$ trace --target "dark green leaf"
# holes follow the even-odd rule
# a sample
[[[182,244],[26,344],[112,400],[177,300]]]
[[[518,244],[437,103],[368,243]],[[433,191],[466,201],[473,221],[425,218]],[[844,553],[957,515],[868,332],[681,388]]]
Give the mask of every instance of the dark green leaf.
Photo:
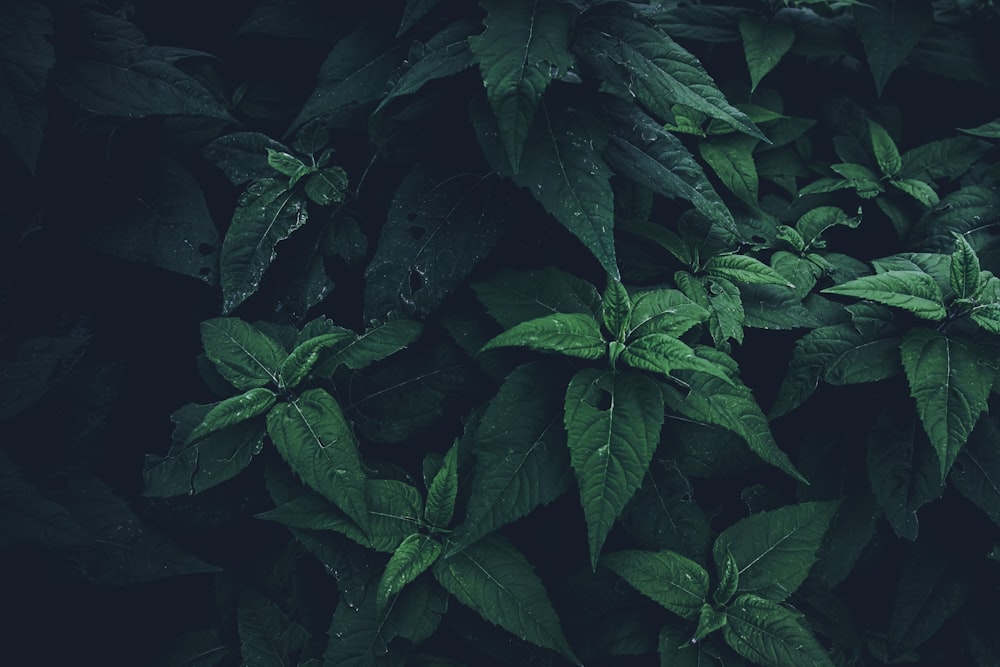
[[[895,143],[884,127],[869,119],[868,124],[869,136],[877,163],[883,175],[890,178],[897,176],[901,170],[903,165],[899,151]]]
[[[221,136],[205,146],[202,150],[204,156],[225,174],[233,185],[241,186],[250,181],[274,177],[273,170],[267,159],[270,151],[287,152],[288,148],[264,134],[253,132],[239,132]]]
[[[0,548],[5,549],[26,545],[35,545],[45,548],[52,548],[86,544],[89,539],[88,532],[73,519],[69,511],[61,505],[46,498],[33,482],[24,477],[21,471],[8,456],[5,449],[0,449],[0,519],[5,527],[0,536]]]
[[[678,338],[695,326],[705,321],[710,314],[707,310],[691,300],[682,291],[671,289],[656,289],[639,292],[635,295],[627,338],[634,339],[650,334],[666,334]]]
[[[601,557],[600,562],[611,569],[635,588],[667,609],[687,619],[695,619],[708,598],[709,576],[702,566],[679,554],[667,550],[655,552],[648,551],[628,550],[606,554]]]
[[[517,636],[542,647],[551,648],[576,664],[580,664],[566,640],[542,583],[527,560],[508,542],[497,534],[481,540],[450,557],[439,561],[433,567],[434,576],[458,601],[474,610],[486,620],[502,627]]]
[[[980,263],[975,250],[962,234],[955,234],[955,251],[951,254],[950,271],[950,285],[959,298],[970,298],[978,292],[981,284]]]
[[[477,22],[461,20],[451,24],[435,35],[425,43],[416,42],[411,49],[404,67],[375,111],[376,114],[389,103],[402,96],[414,94],[431,81],[453,76],[472,66],[473,57],[469,47],[470,35],[479,29]]]
[[[535,350],[556,352],[564,355],[588,359],[599,359],[607,355],[607,344],[600,330],[600,325],[592,316],[580,313],[558,313],[518,324],[490,340],[482,349],[484,351],[500,347],[524,347]]]
[[[596,319],[601,313],[601,299],[599,293],[590,283],[553,267],[540,270],[520,271],[509,269],[498,272],[489,281],[472,284],[478,298],[486,307],[491,316],[507,330],[525,321],[559,313],[580,313],[589,314]]]
[[[718,575],[719,579],[717,587],[713,594],[713,602],[718,605],[724,605],[728,603],[739,589],[740,577],[740,566],[729,548],[725,547],[722,551],[722,563],[716,562],[718,569]]]
[[[339,507],[367,533],[369,528],[365,487],[366,481],[354,437],[335,399],[324,389],[311,389],[288,401],[275,406],[267,415],[267,427],[268,433],[282,457],[303,482]]]
[[[899,174],[899,178],[911,178],[923,181],[928,183],[944,179],[957,179],[967,172],[974,163],[979,160],[988,149],[984,142],[965,136],[957,136],[927,143],[905,152],[902,156],[902,169]]]
[[[623,361],[634,368],[651,371],[669,377],[676,370],[690,370],[711,375],[728,383],[733,383],[725,368],[721,367],[709,360],[698,356],[693,349],[683,342],[668,334],[653,333],[631,339],[622,356]]]
[[[565,73],[574,62],[568,46],[572,14],[571,8],[560,4],[535,0],[482,0],[481,4],[487,11],[484,33],[469,39],[473,56],[481,71],[488,98],[498,121],[499,131],[511,165],[516,173],[539,104],[545,91],[552,79]]]
[[[591,564],[595,567],[601,548],[617,517],[640,486],[656,448],[664,415],[662,399],[658,387],[653,381],[638,373],[615,373],[586,368],[574,376],[566,392],[564,421],[567,431],[572,466],[576,474],[581,502],[587,522]]]
[[[473,173],[453,173],[438,165],[423,163],[411,171],[396,190],[375,255],[366,270],[365,309],[367,319],[382,319],[388,312],[397,311],[422,319],[435,309],[446,296],[465,279],[474,266],[488,253],[499,238],[511,213],[509,203],[500,196],[496,180]]]
[[[625,339],[626,332],[630,326],[630,319],[632,307],[632,303],[627,291],[620,281],[609,278],[602,300],[602,317],[604,325],[613,338],[620,341]]]
[[[279,384],[282,389],[289,389],[294,388],[307,377],[317,364],[321,354],[325,350],[339,346],[356,338],[352,331],[341,329],[315,336],[299,343],[283,361],[279,370]]]
[[[379,582],[376,597],[376,608],[383,611],[390,597],[398,595],[403,588],[432,566],[436,562],[442,551],[440,543],[430,537],[413,532],[399,545],[388,562]]]
[[[933,22],[933,10],[930,0],[873,0],[854,8],[855,23],[867,56],[868,65],[874,79],[877,93],[881,96],[888,78],[904,61]]]
[[[691,639],[692,642],[700,641],[712,633],[724,627],[727,623],[727,616],[725,612],[716,609],[711,605],[705,602],[699,611],[698,618],[698,623],[694,634]]]
[[[346,340],[323,359],[317,369],[317,374],[328,377],[332,375],[338,366],[342,365],[349,369],[356,370],[364,368],[404,349],[418,338],[422,330],[422,325],[412,320],[397,319],[373,326],[363,333]],[[333,327],[334,331],[339,328]]]
[[[861,277],[821,291],[827,293],[851,296],[905,309],[921,318],[936,321],[942,320],[946,315],[943,296],[939,287],[931,275],[918,271],[891,270],[869,276]]]
[[[744,52],[751,78],[751,91],[755,90],[763,77],[774,68],[791,47],[795,39],[795,31],[789,23],[768,20],[757,16],[746,16],[740,19],[739,28],[743,43]]]
[[[709,258],[705,263],[703,269],[706,274],[727,279],[731,281],[749,284],[770,284],[794,287],[785,276],[758,260],[747,255],[737,254],[720,254]]]
[[[727,559],[731,556],[738,565],[738,581],[737,592],[750,593],[779,603],[796,591],[809,573],[824,535],[837,508],[837,502],[813,502],[787,506],[776,510],[757,513],[741,520],[721,533],[713,546],[713,556],[719,573],[725,570]]]
[[[900,347],[903,365],[921,421],[938,455],[941,477],[944,478],[986,406],[986,402],[994,379],[995,369],[980,363],[985,352],[973,344],[951,339],[943,333],[923,328],[918,328],[910,331],[904,338]]]
[[[407,0],[404,10],[397,36],[404,34],[428,14],[439,4],[440,0]]]
[[[9,419],[26,410],[43,398],[61,374],[61,370],[72,367],[80,357],[85,340],[74,336],[39,336],[22,341],[11,359],[0,366],[0,422]]]
[[[725,186],[743,202],[752,209],[758,209],[758,198],[759,180],[752,151],[758,140],[744,135],[733,135],[714,138],[709,141],[704,141],[699,144],[700,156],[713,170]]]
[[[324,206],[343,201],[348,188],[348,180],[346,172],[340,167],[330,167],[317,170],[309,169],[304,186],[304,192],[309,199],[319,205]],[[288,185],[292,187],[297,179],[293,179]]]
[[[751,594],[745,594],[736,599],[727,609],[727,624],[723,629],[725,640],[740,654],[757,663],[771,667],[833,667],[833,663],[815,637],[801,624],[797,613],[776,603]]]
[[[910,179],[897,179],[890,181],[890,184],[914,198],[926,207],[931,207],[937,205],[940,200],[938,195],[931,185],[921,180],[909,178]]]
[[[279,386],[279,371],[287,353],[278,342],[254,326],[237,318],[215,318],[201,323],[201,336],[206,355],[221,376],[238,389],[247,390],[269,384]]]
[[[436,528],[445,529],[450,525],[454,513],[458,490],[458,447],[457,443],[448,450],[440,467],[428,486],[425,514],[426,522]]]
[[[984,511],[996,524],[1000,525],[1000,450],[994,445],[999,441],[1000,431],[997,418],[992,415],[986,415],[978,422],[967,443],[957,458],[949,478],[955,488]]]
[[[292,654],[298,654],[310,638],[307,629],[289,617],[274,601],[259,594],[248,588],[244,588],[240,595],[238,610],[238,628],[243,664],[248,667],[285,667],[292,664]]]
[[[203,439],[209,435],[266,413],[277,401],[276,395],[269,389],[262,387],[256,387],[242,394],[229,398],[212,405],[201,421],[188,435],[185,442],[189,444]]]
[[[709,549],[710,528],[705,513],[693,497],[693,490],[689,481],[674,464],[654,460],[640,487],[620,517],[621,523],[641,548],[654,551],[668,549],[693,559],[702,560]]]
[[[823,247],[820,237],[826,230],[834,226],[841,225],[851,228],[856,228],[861,222],[860,216],[851,218],[839,208],[830,206],[822,206],[811,209],[802,215],[796,223],[795,228],[801,236],[806,249],[817,247]]]
[[[308,214],[306,203],[283,182],[277,179],[261,179],[253,182],[241,197],[222,245],[220,260],[220,280],[223,291],[223,309],[225,314],[230,312],[257,291],[264,273],[275,258],[277,244],[286,239],[307,221]]]

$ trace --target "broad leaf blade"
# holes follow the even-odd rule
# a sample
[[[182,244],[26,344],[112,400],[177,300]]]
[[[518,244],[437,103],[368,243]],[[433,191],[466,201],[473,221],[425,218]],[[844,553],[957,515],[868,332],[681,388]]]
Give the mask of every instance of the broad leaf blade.
[[[658,387],[653,381],[638,373],[615,373],[586,368],[574,376],[566,392],[564,421],[567,431],[572,466],[576,474],[582,504],[588,528],[591,564],[595,567],[601,548],[617,517],[640,486],[656,448],[664,416],[662,399]]]
[[[484,351],[500,347],[526,347],[533,350],[548,351],[586,359],[599,359],[606,355],[607,345],[600,330],[600,326],[593,317],[580,313],[560,313],[523,322],[500,334],[485,344],[482,349]]]
[[[435,578],[461,603],[473,609],[485,619],[534,644],[554,650],[576,664],[580,664],[566,640],[542,583],[524,556],[502,537],[494,535],[473,544],[459,553],[436,563],[433,568]]]
[[[988,397],[995,378],[993,369],[980,363],[984,353],[971,344],[952,339],[943,333],[925,328],[915,328],[904,337],[900,347],[903,365],[921,421],[938,455],[941,477],[944,478],[986,406]]]
[[[709,588],[709,574],[703,567],[682,555],[666,550],[656,552],[633,550],[627,550],[606,554],[599,560],[635,588],[667,609],[687,619],[695,619],[707,599]]]
[[[243,662],[246,667],[269,667],[289,665],[292,654],[296,654],[302,650],[310,638],[308,630],[297,622],[291,619],[274,601],[254,592],[248,588],[244,588],[240,594],[237,625]]]
[[[950,474],[949,479],[959,492],[978,506],[996,524],[1000,527],[1000,450],[995,445],[1000,439],[1000,425],[996,416],[986,415],[978,422],[967,444],[958,456]]]
[[[428,488],[425,510],[425,518],[428,524],[436,528],[445,529],[450,525],[454,512],[458,490],[458,447],[457,443],[448,450],[438,471],[433,478]]]
[[[273,408],[267,417],[268,433],[282,457],[304,482],[339,507],[367,533],[369,525],[365,488],[366,480],[354,437],[335,399],[323,389],[313,389]]]
[[[882,273],[861,277],[821,291],[825,293],[844,295],[865,299],[891,306],[902,308],[924,319],[935,321],[943,320],[946,315],[943,296],[939,287],[932,276],[919,271],[890,270]]]
[[[795,31],[789,23],[768,20],[758,16],[744,16],[738,24],[743,43],[743,48],[751,79],[751,92],[755,90],[763,77],[774,68],[791,47],[795,39]]]
[[[337,347],[327,358],[323,359],[317,369],[317,373],[327,377],[331,376],[337,367],[341,365],[353,370],[361,369],[405,349],[419,337],[423,329],[419,322],[405,319],[396,319],[374,326]]]
[[[902,159],[894,141],[885,129],[877,123],[869,119],[868,122],[869,136],[876,160],[883,175],[890,178],[894,177],[902,170]]]
[[[322,334],[308,339],[298,344],[284,360],[279,370],[280,387],[285,388],[293,388],[306,378],[316,365],[323,351],[354,338],[353,332],[342,330],[331,333]]]
[[[707,359],[698,356],[692,348],[672,335],[659,333],[650,333],[628,342],[621,359],[634,368],[651,371],[669,377],[676,370],[690,370],[711,375],[728,383],[732,381],[725,369]]]
[[[494,319],[507,329],[526,321],[559,313],[584,313],[596,318],[600,316],[601,300],[599,293],[590,283],[553,267],[540,270],[521,271],[510,269],[500,271],[487,281],[472,284],[477,296]]]
[[[863,44],[878,95],[881,96],[887,81],[893,72],[900,66],[933,23],[933,10],[931,0],[874,0],[854,8],[855,24]]]
[[[787,506],[771,511],[757,513],[741,520],[721,533],[713,546],[713,554],[718,571],[724,571],[727,558],[731,555],[738,565],[738,581],[737,592],[750,593],[779,603],[798,589],[808,574],[829,524],[837,508],[837,502],[811,502]]]
[[[388,104],[402,96],[414,94],[432,81],[453,76],[472,66],[473,58],[468,45],[469,35],[480,28],[476,22],[459,20],[451,24],[432,37],[426,43],[414,42],[402,71],[393,83],[391,88],[374,112],[376,114]]]
[[[727,609],[727,624],[723,629],[726,642],[742,655],[756,663],[776,667],[833,667],[833,663],[817,640],[799,621],[799,615],[787,608],[773,602],[751,594],[739,596]]]
[[[759,140],[743,135],[732,135],[701,142],[699,146],[701,157],[709,165],[726,187],[751,209],[756,210],[759,206],[758,200],[759,180],[752,150]]]
[[[267,412],[277,401],[277,396],[269,389],[262,387],[257,387],[239,395],[224,400],[211,406],[200,423],[187,435],[186,442],[190,444],[198,441],[211,434],[261,415]]]
[[[624,339],[626,330],[629,328],[632,305],[630,297],[627,291],[620,281],[609,278],[602,302],[602,317],[604,325],[613,338],[620,341]]]
[[[201,323],[201,336],[206,356],[214,365],[219,374],[239,390],[246,390],[271,384],[275,386],[279,384],[279,368],[288,354],[279,343],[256,327],[238,318],[215,318]]]
[[[951,256],[950,269],[950,286],[959,298],[970,298],[977,293],[981,284],[980,264],[975,250],[962,234],[955,234],[955,249]]]
[[[737,254],[720,254],[709,258],[705,263],[703,268],[707,274],[746,284],[768,284],[794,287],[785,276],[759,260],[747,255]]]
[[[432,566],[436,562],[442,551],[440,543],[428,536],[413,532],[401,543],[387,563],[377,588],[376,605],[378,610],[384,610],[389,598],[398,594],[407,585]]]
[[[695,326],[707,320],[710,314],[707,310],[690,299],[681,290],[667,289],[655,289],[641,292],[635,295],[628,334],[628,338],[632,339],[651,334],[667,334],[678,338]]]
[[[569,37],[572,15],[571,9],[564,5],[536,0],[483,0],[480,4],[486,8],[485,30],[481,35],[468,39],[475,61],[479,65],[489,101],[497,118],[501,137],[510,163],[516,173],[541,98],[553,77],[563,73],[574,63],[569,48]]]

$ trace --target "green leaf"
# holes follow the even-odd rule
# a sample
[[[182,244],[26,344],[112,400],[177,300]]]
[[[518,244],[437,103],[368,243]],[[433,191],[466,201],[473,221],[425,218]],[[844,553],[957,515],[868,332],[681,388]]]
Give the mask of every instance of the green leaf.
[[[387,222],[383,227],[376,252],[365,272],[365,313],[367,319],[382,319],[394,310],[419,319],[426,317],[454,289],[462,282],[477,263],[493,248],[512,212],[509,203],[497,188],[497,180],[474,173],[454,173],[454,166],[424,162],[412,169],[398,186],[389,209]]]
[[[725,254],[710,257],[704,264],[703,269],[706,274],[723,278],[736,282],[748,284],[764,284],[781,285],[787,287],[794,287],[785,276],[758,260],[747,255],[737,254]]]
[[[288,401],[275,406],[267,416],[267,430],[281,456],[304,483],[338,506],[365,532],[369,532],[368,513],[365,489],[366,480],[354,437],[335,399],[323,389],[311,389]]]
[[[627,338],[634,339],[650,334],[664,334],[678,338],[695,326],[707,320],[710,312],[694,302],[677,289],[655,289],[641,292],[635,295]]]
[[[715,609],[712,605],[705,603],[699,611],[697,627],[691,641],[700,641],[712,633],[724,627],[727,623],[727,616],[725,612]]]
[[[651,371],[669,377],[674,370],[690,370],[711,375],[728,383],[733,382],[724,368],[707,359],[698,356],[693,349],[683,342],[668,334],[653,333],[634,338],[628,343],[622,356],[622,360],[634,368]]]
[[[279,386],[279,370],[287,354],[280,344],[254,326],[237,318],[215,318],[201,323],[201,336],[206,356],[214,365],[219,374],[239,390],[246,390],[271,384]]]
[[[724,605],[729,602],[739,589],[740,571],[739,565],[728,546],[721,550],[721,563],[716,562],[719,573],[719,581],[716,589],[713,594],[713,602],[718,605]]]
[[[653,381],[638,373],[615,373],[585,368],[574,375],[566,392],[564,421],[568,435],[571,463],[576,475],[582,505],[587,523],[591,565],[595,567],[602,546],[616,519],[641,484],[657,445],[664,416],[662,399],[658,387]]]
[[[605,327],[615,340],[621,341],[625,339],[626,332],[630,326],[630,318],[632,307],[631,299],[627,291],[620,281],[608,277],[607,286],[602,299],[602,318]]]
[[[704,373],[699,373],[683,377],[691,387],[685,397],[668,395],[670,407],[689,418],[701,423],[719,426],[742,437],[757,456],[765,462],[778,468],[799,481],[806,481],[793,465],[784,452],[779,449],[771,433],[768,421],[748,388],[743,385],[725,381]]]
[[[90,538],[87,532],[71,515],[67,508],[46,498],[36,484],[32,483],[10,459],[6,449],[0,449],[0,517],[5,528],[0,537],[0,548],[7,549],[28,545],[50,549],[87,543]]]
[[[435,563],[433,570],[435,577],[461,603],[473,609],[486,620],[507,630],[518,637],[540,646],[552,649],[576,664],[580,664],[566,640],[542,583],[525,557],[500,535],[492,535],[468,547],[461,552]]]
[[[709,575],[701,565],[677,553],[667,550],[655,552],[634,550],[627,550],[606,554],[600,558],[601,564],[609,568],[642,593],[668,610],[687,619],[695,619],[707,599],[709,587]]]
[[[640,21],[616,16],[595,18],[592,23],[583,26],[576,43],[581,56],[599,71],[611,62],[625,69],[630,76],[631,89],[639,101],[662,119],[673,118],[671,104],[681,104],[716,119],[745,134],[766,141],[766,138],[745,114],[729,104],[725,97],[694,55],[679,45],[665,33]]]
[[[973,128],[963,129],[960,128],[959,131],[975,136],[987,138],[1000,138],[1000,118],[991,121]]]
[[[439,4],[440,0],[407,0],[399,28],[396,35],[397,37],[407,32],[429,13]]]
[[[418,322],[406,319],[395,319],[373,326],[363,333],[352,337],[336,348],[317,365],[317,374],[326,377],[331,377],[336,369],[342,365],[349,369],[356,370],[361,369],[405,349],[419,337],[423,329],[422,325]]]
[[[244,665],[248,667],[268,667],[290,665],[291,654],[300,652],[309,640],[310,635],[307,629],[289,617],[274,601],[259,594],[248,588],[243,588],[240,593],[238,606],[237,627],[240,640],[240,649]]]
[[[941,477],[944,478],[967,439],[980,415],[987,407],[986,403],[993,383],[995,370],[980,363],[984,352],[971,344],[952,339],[940,332],[922,328],[911,329],[904,338],[900,347],[903,365],[921,421],[938,455]]]
[[[226,399],[211,406],[200,423],[189,433],[186,439],[187,444],[196,442],[211,434],[261,415],[267,412],[277,401],[277,396],[269,389],[262,387],[257,387],[239,395]]]
[[[837,508],[838,502],[810,502],[782,507],[776,510],[757,513],[741,520],[721,533],[713,546],[713,555],[718,571],[724,572],[728,557],[732,557],[738,565],[738,581],[737,592],[751,593],[780,603],[797,590],[809,573],[824,535]]]
[[[951,471],[949,479],[957,490],[974,503],[996,524],[1000,527],[1000,450],[995,445],[1000,435],[1000,425],[996,416],[986,414],[977,424],[970,437],[968,442],[959,455]]]
[[[848,186],[856,190],[857,194],[864,199],[872,199],[884,191],[880,178],[875,172],[865,165],[854,163],[837,163],[831,165],[831,169],[845,179]],[[799,195],[805,194],[808,188],[803,188]]]
[[[521,157],[538,107],[545,91],[552,79],[566,72],[574,64],[568,41],[573,10],[564,5],[536,0],[482,0],[480,4],[486,9],[485,29],[481,35],[468,38],[475,61],[479,66],[490,104],[499,122],[500,135],[514,172],[518,171]]]
[[[968,136],[955,136],[927,143],[907,151],[902,156],[902,171],[897,175],[901,178],[912,178],[929,183],[945,179],[954,180],[965,174],[984,154],[988,148],[985,143]]]
[[[607,355],[607,344],[602,335],[599,324],[592,316],[580,313],[558,313],[553,315],[535,319],[516,325],[492,339],[483,346],[482,351],[503,347],[525,347],[535,350],[557,352],[569,356],[597,360]]]
[[[868,276],[864,276],[830,288],[826,288],[821,292],[855,297],[904,309],[924,319],[935,321],[943,320],[947,315],[941,290],[931,275],[918,271],[891,270]]]
[[[508,329],[523,322],[549,315],[569,313],[584,313],[598,318],[602,309],[600,296],[595,287],[588,282],[550,266],[540,270],[523,270],[503,269],[487,281],[472,284],[477,296],[491,316],[504,327]]]
[[[295,387],[306,378],[316,365],[321,353],[326,349],[336,346],[345,341],[355,338],[354,333],[347,330],[342,330],[334,333],[322,334],[308,339],[298,344],[282,363],[279,372],[280,387],[284,389],[290,389]]]
[[[921,180],[909,178],[907,179],[895,179],[890,181],[891,185],[904,192],[914,198],[926,207],[932,207],[937,205],[940,200],[938,195],[931,185]]]
[[[224,240],[220,257],[220,280],[223,291],[223,312],[227,314],[256,292],[264,274],[276,255],[276,246],[306,222],[308,214],[305,202],[279,179],[262,179],[252,183],[241,197]]]
[[[750,208],[755,210],[759,208],[758,199],[759,180],[753,155],[753,148],[759,141],[755,138],[742,135],[714,138],[710,141],[704,141],[699,144],[699,150],[702,158],[713,169],[725,186]]]
[[[428,524],[436,528],[446,529],[450,524],[454,513],[458,490],[458,447],[457,443],[448,450],[438,471],[433,478],[428,488],[427,497],[425,505],[425,518]]]
[[[963,235],[955,233],[955,251],[951,254],[950,271],[950,285],[959,298],[970,298],[978,292],[981,284],[980,265],[975,249],[970,245]]]
[[[726,642],[742,655],[759,664],[771,667],[833,667],[833,663],[817,640],[799,621],[799,614],[776,603],[751,594],[745,594],[736,599],[727,609],[727,625],[722,629]]]
[[[321,206],[325,206],[343,201],[348,189],[348,178],[346,172],[340,167],[335,166],[316,170],[311,169],[305,181],[304,192],[310,200]],[[290,187],[294,185],[294,182],[290,182]]]
[[[424,43],[414,42],[398,77],[373,114],[377,114],[391,102],[403,96],[415,94],[432,81],[453,76],[472,66],[473,58],[468,42],[469,36],[480,29],[478,22],[473,21],[459,20],[447,26]]]
[[[273,167],[269,166],[268,157],[270,151],[287,152],[287,147],[264,134],[256,132],[237,132],[218,137],[206,145],[202,150],[202,154],[221,171],[234,186],[242,186],[249,182],[273,177]]]
[[[897,176],[901,170],[903,165],[901,156],[895,143],[883,126],[868,118],[869,136],[876,160],[883,175],[889,178]]]
[[[872,0],[863,5],[859,4],[854,10],[855,26],[861,38],[878,95],[881,96],[888,78],[904,61],[933,22],[933,10],[930,0]]]
[[[655,551],[667,549],[693,559],[702,559],[709,549],[710,529],[707,517],[698,503],[694,501],[692,485],[675,463],[654,459],[641,486],[620,517],[620,522],[640,548]]]
[[[829,228],[840,225],[846,226],[853,229],[858,227],[861,221],[860,215],[852,218],[838,208],[831,206],[822,206],[811,209],[802,215],[796,223],[795,228],[802,237],[806,250],[810,248],[821,248],[825,246],[819,237]]]
[[[763,77],[774,68],[791,47],[795,39],[795,32],[791,24],[766,19],[759,16],[743,16],[738,24],[743,43],[743,47],[751,78],[751,93],[755,90]]]
[[[470,484],[470,494],[463,523],[456,529],[449,546],[449,554],[528,514],[537,507],[551,502],[569,488],[571,479],[563,419],[563,398],[567,381],[564,373],[540,364],[528,364],[515,369],[506,379],[495,397],[491,400],[476,429],[469,437],[469,449],[475,453]]]
[[[291,154],[267,147],[267,162],[270,167],[283,175],[291,177],[299,172],[302,168],[307,166],[298,158]]]
[[[189,404],[174,412],[170,417],[176,425],[172,436],[173,444],[165,456],[146,454],[143,472],[144,484],[144,495],[148,497],[166,497],[198,493],[233,478],[249,465],[253,457],[261,451],[265,434],[263,420],[243,421],[220,431],[208,435],[189,446],[190,433],[203,422],[212,406]]]
[[[431,537],[417,533],[411,533],[397,548],[389,560],[378,584],[376,599],[377,609],[381,612],[385,607],[390,597],[397,595],[404,587],[430,568],[438,559],[442,551],[442,546]]]

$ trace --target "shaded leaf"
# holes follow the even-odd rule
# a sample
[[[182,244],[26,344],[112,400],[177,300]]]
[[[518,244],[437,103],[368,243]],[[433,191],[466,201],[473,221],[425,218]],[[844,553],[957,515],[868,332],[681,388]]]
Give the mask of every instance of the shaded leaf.
[[[833,667],[833,663],[817,640],[799,621],[799,614],[772,601],[750,594],[745,594],[736,599],[727,609],[727,624],[723,629],[726,642],[742,655],[757,663],[775,667]]]
[[[376,596],[376,608],[383,611],[390,597],[397,595],[407,585],[432,566],[436,562],[442,551],[441,544],[429,536],[413,533],[406,537],[393,553],[386,566],[378,585]]]
[[[186,442],[191,443],[196,442],[211,434],[261,415],[268,411],[277,402],[277,396],[269,389],[262,387],[257,387],[239,395],[226,399],[211,406],[199,424],[187,435]]]
[[[600,330],[600,325],[592,316],[580,313],[559,313],[518,324],[495,337],[483,346],[482,351],[503,347],[526,347],[533,350],[548,351],[586,359],[599,359],[607,355],[607,344]]]
[[[69,511],[61,505],[46,498],[35,484],[25,478],[22,472],[10,459],[5,449],[0,450],[0,517],[5,527],[0,536],[0,548],[7,549],[28,544],[48,548],[85,544],[89,539],[89,533],[74,520]]]
[[[233,185],[241,186],[250,181],[274,177],[274,170],[268,160],[269,151],[287,152],[288,148],[264,134],[253,132],[238,132],[221,136],[213,140],[202,149],[202,154],[212,163],[219,168]]]
[[[967,443],[958,456],[949,477],[955,488],[985,512],[996,524],[1000,526],[1000,451],[994,446],[1000,436],[997,419],[994,415],[986,415],[978,422]]]
[[[399,28],[397,34],[399,36],[410,30],[413,26],[428,14],[439,4],[440,0],[407,0]]]
[[[439,469],[432,479],[428,487],[425,511],[425,518],[428,524],[436,528],[446,529],[450,524],[454,513],[458,490],[458,446],[456,442],[447,452]]]
[[[865,50],[869,67],[874,80],[877,93],[881,96],[889,77],[904,61],[933,22],[933,10],[930,0],[874,0],[854,8],[855,24]]]
[[[876,160],[883,175],[890,178],[897,176],[901,170],[903,165],[901,156],[895,143],[884,127],[869,119],[868,122],[869,136]]]
[[[600,315],[601,299],[596,289],[588,282],[550,266],[540,270],[521,270],[505,269],[495,274],[490,280],[473,284],[477,297],[486,307],[490,315],[507,330],[522,322],[559,313],[582,313],[592,315],[595,319]]]
[[[635,588],[667,609],[687,619],[696,618],[707,599],[709,587],[709,576],[707,571],[694,561],[669,550],[657,551],[624,550],[602,555],[600,563],[611,569]]]
[[[744,16],[739,23],[739,30],[742,38],[744,52],[751,79],[751,91],[755,90],[763,77],[774,68],[791,47],[795,39],[795,31],[788,23],[765,19],[757,16]]]
[[[692,559],[702,560],[709,549],[710,529],[706,515],[694,498],[691,484],[678,468],[668,462],[654,461],[646,475],[640,488],[626,507],[620,518],[621,523],[641,548],[653,551],[668,549]]]
[[[285,667],[293,664],[292,654],[300,652],[311,637],[306,628],[290,618],[274,601],[245,587],[240,594],[238,610],[238,628],[243,664],[249,667]]]
[[[355,335],[351,331],[341,329],[311,337],[297,345],[283,361],[279,370],[279,384],[282,389],[294,388],[307,377],[317,364],[322,352],[328,349],[340,346],[347,341],[353,341]]]
[[[726,187],[751,209],[758,209],[758,198],[759,180],[752,150],[758,139],[742,135],[732,135],[701,142],[698,147],[702,158],[713,170]]]
[[[822,206],[811,209],[802,215],[796,223],[795,228],[802,237],[805,249],[816,247],[824,247],[820,237],[826,230],[834,226],[842,225],[851,228],[856,228],[861,222],[860,216],[851,218],[839,208],[830,206]]]
[[[477,22],[460,20],[449,25],[432,37],[425,43],[416,42],[412,47],[402,70],[375,111],[377,113],[388,104],[399,97],[416,93],[427,84],[432,81],[453,76],[472,66],[473,57],[469,47],[469,37],[480,28]]]

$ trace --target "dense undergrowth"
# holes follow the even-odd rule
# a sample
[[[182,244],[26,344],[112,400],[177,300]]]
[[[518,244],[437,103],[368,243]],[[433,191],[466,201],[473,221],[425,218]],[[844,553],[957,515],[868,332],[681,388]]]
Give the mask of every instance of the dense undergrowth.
[[[4,652],[35,664],[254,665],[779,665],[1000,665],[1000,379],[1000,110],[990,105],[1000,91],[1000,9],[987,0],[757,1],[484,0],[108,2],[37,0],[0,5],[1,162],[0,547],[5,604],[18,618],[4,627]]]

